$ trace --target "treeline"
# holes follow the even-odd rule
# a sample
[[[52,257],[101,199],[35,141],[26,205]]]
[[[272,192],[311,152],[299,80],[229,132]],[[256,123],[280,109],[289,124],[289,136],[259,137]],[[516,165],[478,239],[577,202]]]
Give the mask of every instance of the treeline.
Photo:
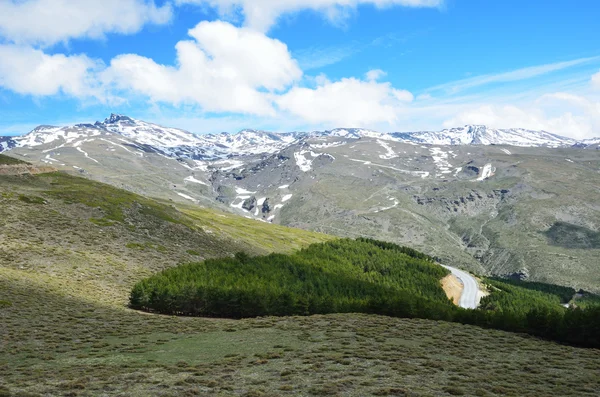
[[[577,307],[584,309],[593,307],[600,306],[600,296],[598,295],[583,291],[581,295],[575,298],[574,303]]]
[[[130,298],[130,307],[168,314],[174,314],[239,318],[269,315],[302,315],[347,312],[360,312],[412,317],[436,317],[450,318],[453,307],[442,290],[439,280],[447,274],[446,270],[430,261],[414,257],[416,252],[404,253],[402,247],[387,246],[383,248],[371,241],[345,239],[310,246],[291,255],[273,254],[254,258],[240,253],[233,258],[217,259],[183,265],[165,271],[138,283],[134,286]]]
[[[569,303],[574,296],[576,292],[574,288],[545,283],[516,280],[496,277],[492,277],[487,280],[494,282],[499,282],[503,284],[507,284],[526,289],[533,290],[556,296],[560,299],[560,303]]]
[[[527,333],[549,339],[590,347],[600,347],[600,307],[591,308],[587,310],[575,309],[567,309],[562,306],[571,292],[575,293],[574,289],[549,284],[493,278],[484,279],[491,291],[491,295],[481,298],[478,310],[462,313],[456,320],[465,323],[515,332]]]
[[[430,262],[435,262],[434,258],[428,255],[418,251],[409,247],[401,246],[393,243],[381,241],[369,238],[358,238],[357,241],[364,242],[371,244],[383,249],[390,250],[403,253],[414,258],[421,259]]]
[[[585,346],[600,347],[600,306],[587,309],[566,309],[560,305],[567,295],[567,290],[560,287],[487,278],[492,294],[482,299],[480,309],[468,310],[455,307],[446,296],[439,281],[448,274],[447,270],[434,263],[431,257],[408,248],[389,243],[363,238],[355,240],[345,239],[312,245],[291,255],[273,254],[254,258],[240,252],[233,258],[216,259],[182,265],[162,272],[137,283],[131,291],[130,304],[132,308],[167,314],[198,316],[238,318],[272,315],[278,316],[357,312],[411,318],[420,318],[450,321],[530,334],[559,341]]]

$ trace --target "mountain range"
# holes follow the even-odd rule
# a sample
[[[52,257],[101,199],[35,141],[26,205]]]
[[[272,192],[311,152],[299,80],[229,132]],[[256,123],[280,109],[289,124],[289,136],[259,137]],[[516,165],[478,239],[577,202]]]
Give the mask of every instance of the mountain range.
[[[273,153],[293,144],[309,138],[326,137],[344,137],[350,139],[375,138],[387,141],[437,145],[508,145],[526,147],[553,147],[588,146],[600,143],[600,138],[579,141],[543,131],[535,131],[517,128],[511,129],[495,129],[480,125],[471,125],[434,132],[429,131],[381,133],[364,129],[348,128],[341,128],[325,131],[277,133],[247,129],[234,134],[224,133],[217,134],[197,135],[181,129],[165,127],[121,115],[112,114],[102,122],[61,127],[41,125],[22,137],[0,137],[0,152],[16,147],[31,147],[54,142],[67,146],[81,138],[89,138],[102,135],[114,136],[118,134],[118,139],[125,139],[138,146],[143,151],[153,151],[170,157],[200,160],[214,160],[240,156]]]
[[[579,141],[545,132],[520,129],[494,129],[483,126],[468,126],[435,132],[380,133],[364,129],[342,128],[326,131],[275,133],[247,129],[235,134],[196,135],[183,130],[163,127],[114,113],[102,122],[64,127],[40,126],[24,136],[4,139],[0,146],[14,157],[77,174],[146,196],[229,211],[258,221],[275,223],[342,236],[369,236],[415,247],[447,264],[482,274],[493,274],[554,283],[596,291],[600,290],[600,208],[600,162],[599,139]]]

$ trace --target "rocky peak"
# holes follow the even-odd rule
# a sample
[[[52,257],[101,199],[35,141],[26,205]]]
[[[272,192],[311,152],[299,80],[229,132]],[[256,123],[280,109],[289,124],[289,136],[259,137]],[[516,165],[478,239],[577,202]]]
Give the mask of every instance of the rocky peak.
[[[127,116],[118,114],[111,113],[110,117],[105,119],[103,124],[114,124],[120,122],[120,121],[131,122],[133,123],[134,121],[133,119]]]

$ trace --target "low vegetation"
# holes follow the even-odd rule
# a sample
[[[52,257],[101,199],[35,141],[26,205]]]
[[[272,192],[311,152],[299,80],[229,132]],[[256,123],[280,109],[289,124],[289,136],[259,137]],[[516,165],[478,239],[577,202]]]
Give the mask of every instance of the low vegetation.
[[[597,232],[588,228],[564,222],[555,222],[549,230],[545,232],[550,244],[566,248],[575,249],[600,249],[600,232]]]
[[[62,175],[0,177],[0,396],[284,396],[289,395],[324,396],[328,395],[361,396],[446,396],[457,395],[500,396],[596,396],[600,386],[600,351],[563,345],[524,335],[447,322],[350,313],[325,315],[247,318],[239,320],[157,315],[125,308],[131,288],[140,280],[180,263],[232,255],[241,250],[253,255],[271,252],[292,252],[314,243],[332,240],[331,236],[275,226],[201,208],[193,217],[161,202],[149,201],[161,211],[172,215],[177,224],[139,210],[146,201],[134,194],[131,201],[118,203],[124,220],[99,221],[111,212],[86,199],[75,190],[95,191],[99,200],[113,191],[101,184]],[[47,203],[25,203],[18,195],[43,198]],[[72,190],[68,197],[51,193],[58,190]]]

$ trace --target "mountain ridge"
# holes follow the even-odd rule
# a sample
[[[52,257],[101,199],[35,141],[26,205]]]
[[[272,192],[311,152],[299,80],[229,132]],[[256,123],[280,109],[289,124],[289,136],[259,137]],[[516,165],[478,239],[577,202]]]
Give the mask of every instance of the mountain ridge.
[[[170,157],[197,160],[217,160],[240,156],[273,154],[289,146],[310,138],[333,137],[352,139],[373,138],[389,141],[426,145],[444,145],[453,146],[476,145],[501,145],[525,147],[590,147],[600,143],[600,138],[577,140],[544,131],[537,131],[520,128],[496,129],[481,125],[469,125],[436,131],[398,132],[382,133],[362,128],[339,128],[323,131],[277,133],[252,129],[244,129],[236,133],[219,133],[198,135],[182,129],[167,127],[137,119],[124,115],[113,113],[102,122],[76,124],[72,126],[58,126],[40,125],[23,136],[0,138],[0,153],[17,147],[30,147],[62,140],[64,144],[69,144],[80,138],[91,138],[106,134],[115,134],[117,139],[124,139],[132,141],[127,143],[143,151],[150,151]]]

